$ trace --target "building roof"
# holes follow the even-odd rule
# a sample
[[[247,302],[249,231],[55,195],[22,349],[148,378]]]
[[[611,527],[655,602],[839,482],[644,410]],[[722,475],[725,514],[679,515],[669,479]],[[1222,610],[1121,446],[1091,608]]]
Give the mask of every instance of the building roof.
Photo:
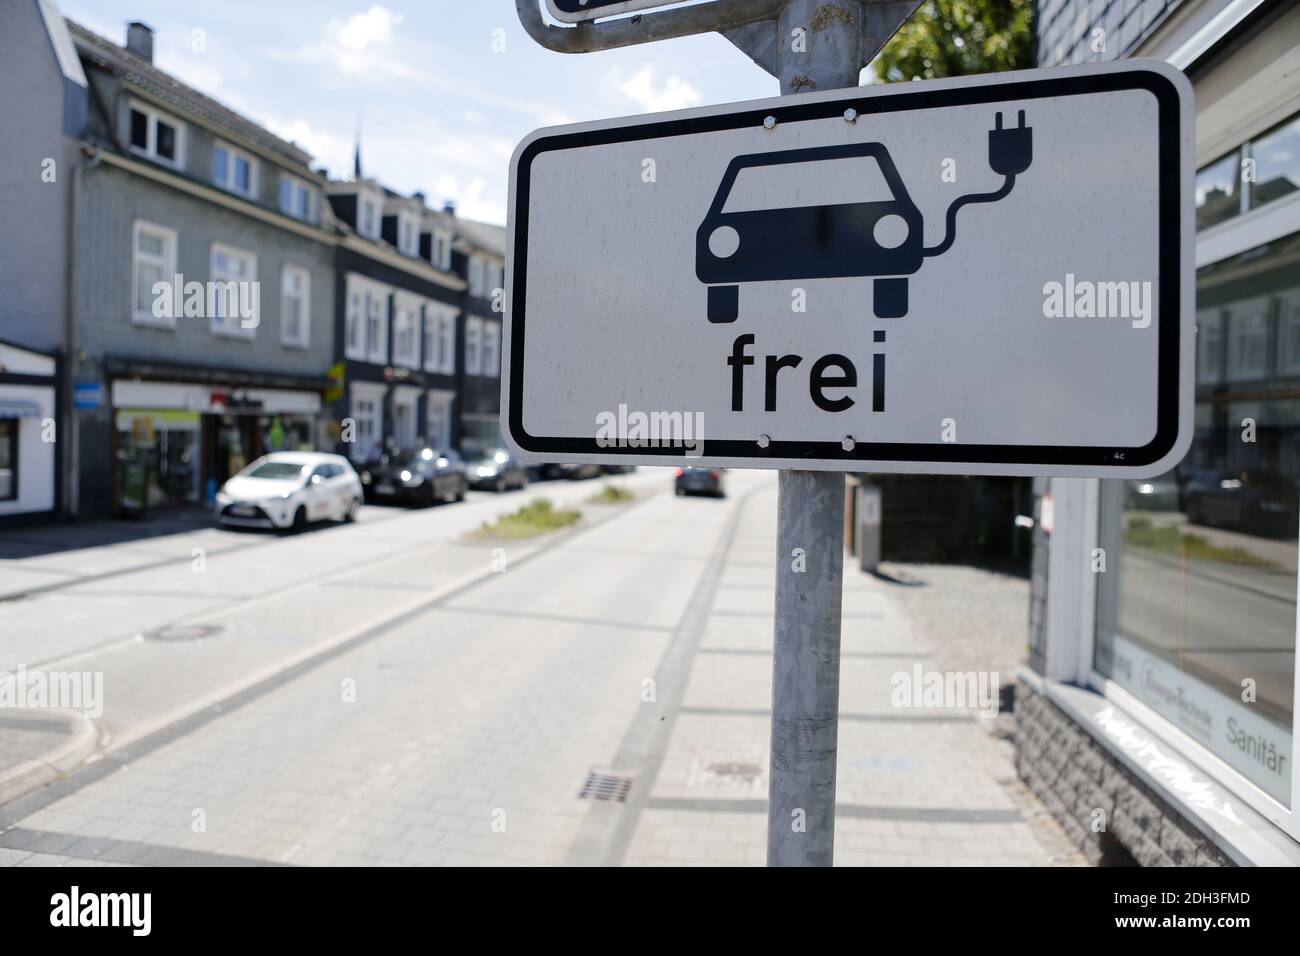
[[[131,85],[182,111],[283,157],[293,163],[308,165],[313,157],[295,144],[284,140],[214,99],[178,80],[166,72],[68,18],[67,25],[80,55],[97,66],[118,76]]]
[[[505,258],[507,243],[507,231],[503,226],[456,217],[454,221],[457,237],[478,250]]]

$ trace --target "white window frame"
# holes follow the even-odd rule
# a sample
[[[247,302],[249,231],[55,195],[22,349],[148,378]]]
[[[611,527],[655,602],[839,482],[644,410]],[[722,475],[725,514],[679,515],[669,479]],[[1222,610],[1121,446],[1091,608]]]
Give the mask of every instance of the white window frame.
[[[348,414],[356,424],[356,441],[352,443],[348,456],[355,462],[364,463],[369,459],[371,450],[382,450],[384,429],[384,398],[387,386],[376,383],[357,382],[350,386]],[[374,413],[363,416],[358,413],[358,406],[363,401]],[[363,440],[362,421],[370,422],[371,427],[366,430],[368,440]]]
[[[418,217],[404,211],[398,211],[397,216],[397,247],[399,252],[407,256],[419,258],[419,250],[420,224]]]
[[[425,305],[424,328],[424,346],[423,367],[426,372],[450,375],[455,374],[456,344],[456,322],[459,312],[454,308],[432,302]]]
[[[420,368],[420,352],[422,344],[421,303],[417,297],[398,291],[394,298],[392,340],[393,338],[392,364],[415,370]],[[409,329],[409,348],[405,351],[399,352],[403,329]]]
[[[387,364],[389,357],[388,352],[389,318],[390,310],[389,305],[391,296],[386,289],[381,292],[372,287],[372,291],[367,295],[366,318],[365,322],[367,345],[367,360],[376,364]],[[377,329],[378,335],[372,335],[372,329]]]
[[[476,297],[483,297],[485,278],[485,262],[483,258],[477,255],[471,255],[468,264],[468,281],[470,294]]]
[[[213,144],[213,169],[212,180],[215,185],[228,192],[248,198],[257,197],[259,190],[259,171],[257,159],[247,151],[222,140],[215,140]],[[237,159],[243,159],[249,167],[248,187],[247,191],[239,189],[235,183],[234,174]],[[224,182],[218,178],[215,153],[219,149],[226,153],[226,168],[223,172]]]
[[[187,124],[170,114],[140,100],[130,99],[127,105],[126,121],[127,127],[123,138],[129,151],[158,163],[177,169],[185,168],[187,141]],[[160,120],[171,126],[176,131],[175,158],[169,159],[157,153],[157,125]],[[132,143],[131,116],[132,109],[145,115],[147,119],[146,134],[146,146],[142,148]]]
[[[443,450],[451,447],[454,420],[452,412],[455,392],[445,390],[430,390],[426,395],[426,443],[432,447]],[[435,419],[434,408],[442,409],[445,431],[436,433],[433,426]]]
[[[349,274],[345,288],[345,329],[344,354],[347,359],[362,361],[366,360],[366,306],[367,298],[365,286],[356,281],[356,277]]]
[[[430,252],[430,261],[432,265],[443,271],[448,271],[451,267],[451,249],[453,241],[452,235],[443,230],[435,229],[432,233]]]
[[[358,193],[357,204],[357,231],[359,235],[367,239],[376,240],[380,239],[382,231],[383,207],[382,198],[377,196],[371,190],[362,190]],[[367,208],[372,212],[372,216],[366,216]]]
[[[292,263],[286,263],[282,266],[281,279],[281,305],[280,320],[281,344],[287,347],[305,349],[310,347],[311,303],[311,287],[312,275],[309,269]],[[295,338],[290,335],[286,323],[289,282],[290,276],[295,276],[302,281],[302,302],[300,334]]]
[[[480,375],[482,366],[482,348],[483,320],[475,316],[471,316],[466,319],[465,352],[465,374]]]
[[[287,173],[282,172],[280,176],[280,183],[278,199],[279,209],[285,214],[301,221],[316,222],[316,188],[300,177]],[[304,196],[306,208],[301,216],[293,208],[293,199],[300,193]],[[289,207],[285,205],[284,189],[287,185],[289,192]]]
[[[257,282],[257,255],[251,251],[219,242],[213,242],[210,247],[209,278],[212,284],[236,281]],[[220,317],[216,314],[215,287],[209,284],[207,295],[207,305],[211,334],[218,336],[251,340],[255,338],[261,315],[254,317],[258,320],[252,326],[246,327],[242,325],[243,319],[239,315]],[[232,279],[217,275],[217,259],[219,255],[242,260],[250,266],[249,274],[238,279]]]
[[[164,270],[162,280],[171,283],[177,272],[177,245],[178,235],[177,230],[154,223],[138,219],[133,222],[132,237],[132,261],[130,291],[130,312],[134,325],[175,329],[176,317],[183,310],[183,302],[174,303],[172,316],[156,317],[152,311],[152,306],[143,312],[138,309],[137,296],[139,281],[139,271],[142,260],[139,249],[139,241],[142,230],[154,233],[165,241],[165,254],[154,262]],[[154,257],[144,257],[152,261]]]
[[[500,376],[501,341],[501,322],[494,320],[484,320],[483,325],[482,354],[482,373],[485,377],[496,378]]]

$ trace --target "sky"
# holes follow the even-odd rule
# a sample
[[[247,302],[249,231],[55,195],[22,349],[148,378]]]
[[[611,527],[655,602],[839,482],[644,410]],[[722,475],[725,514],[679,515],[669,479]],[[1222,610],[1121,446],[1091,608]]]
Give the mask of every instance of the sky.
[[[56,0],[64,15],[122,45],[127,20],[142,20],[155,30],[154,61],[158,66],[313,154],[315,165],[338,177],[351,172],[354,140],[360,129],[363,173],[402,194],[423,190],[431,206],[454,200],[461,216],[505,224],[508,162],[516,143],[537,127],[777,95],[777,82],[721,36],[709,34],[590,54],[566,55],[544,50],[521,29],[513,0],[209,0]]]

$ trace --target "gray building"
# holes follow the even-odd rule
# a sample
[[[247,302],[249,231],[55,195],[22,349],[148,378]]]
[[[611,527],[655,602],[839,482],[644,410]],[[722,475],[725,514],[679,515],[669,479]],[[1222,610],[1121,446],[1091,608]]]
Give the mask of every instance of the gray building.
[[[153,66],[151,28],[132,22],[123,47],[59,17],[49,2],[22,0],[18,17],[6,13],[6,41],[30,52],[5,74],[20,81],[3,94],[8,113],[45,114],[29,120],[35,153],[63,157],[56,209],[42,216],[33,249],[6,249],[6,283],[46,305],[27,324],[61,332],[48,338],[66,352],[67,410],[60,441],[67,449],[66,511],[85,517],[208,501],[224,479],[267,450],[319,446],[323,440],[322,399],[334,350],[334,255],[336,240],[320,176],[309,168],[310,155]],[[63,266],[57,282],[45,254]]]
[[[1137,56],[1162,58],[1188,73],[1196,95],[1196,393],[1194,446],[1174,472],[1148,481],[1053,480],[1039,483],[1030,627],[1030,663],[1017,692],[1019,772],[1094,861],[1151,865],[1295,864],[1300,861],[1300,755],[1295,744],[1298,532],[1300,528],[1300,5],[1255,0],[1041,0],[1037,21],[1040,64],[1050,66]]]
[[[500,427],[502,317],[506,292],[506,229],[496,225],[454,217],[456,242],[455,249],[456,267],[466,279],[464,298],[464,374],[461,386],[461,417],[462,443],[467,452],[504,447]]]

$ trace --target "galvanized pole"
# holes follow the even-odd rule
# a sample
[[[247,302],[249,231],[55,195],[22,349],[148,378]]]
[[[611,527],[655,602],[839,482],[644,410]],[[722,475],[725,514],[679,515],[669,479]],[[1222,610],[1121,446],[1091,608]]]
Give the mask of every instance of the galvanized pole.
[[[767,865],[772,866],[831,866],[833,859],[835,814],[843,565],[844,477],[839,472],[781,471],[779,487]],[[782,95],[857,86],[863,51],[862,7],[854,0],[790,0],[780,14],[777,59]]]

